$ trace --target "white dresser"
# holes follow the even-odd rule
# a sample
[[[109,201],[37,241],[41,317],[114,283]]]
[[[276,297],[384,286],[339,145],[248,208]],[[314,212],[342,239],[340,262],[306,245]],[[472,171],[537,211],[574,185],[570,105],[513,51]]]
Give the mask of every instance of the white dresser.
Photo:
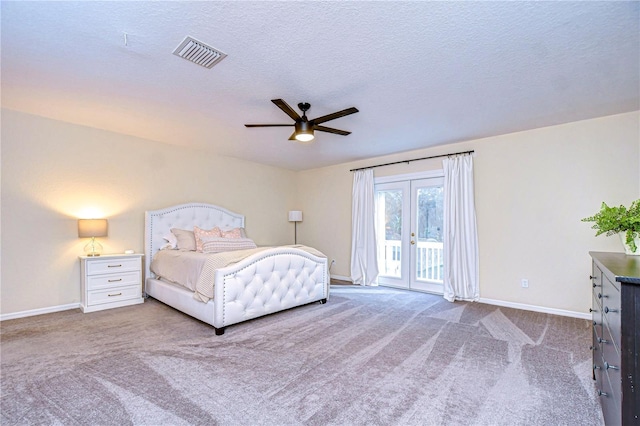
[[[84,313],[143,303],[142,290],[142,254],[110,254],[96,257],[80,256],[81,266],[81,295],[82,299],[81,308]]]

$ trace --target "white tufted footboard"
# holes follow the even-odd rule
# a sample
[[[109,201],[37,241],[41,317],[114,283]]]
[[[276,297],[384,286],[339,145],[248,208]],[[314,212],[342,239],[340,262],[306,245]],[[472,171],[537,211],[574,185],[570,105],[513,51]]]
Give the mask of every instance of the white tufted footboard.
[[[217,334],[222,334],[226,326],[287,309],[318,301],[325,302],[329,295],[329,281],[327,259],[295,248],[277,247],[255,254],[236,264],[216,271],[214,294],[214,325]]]

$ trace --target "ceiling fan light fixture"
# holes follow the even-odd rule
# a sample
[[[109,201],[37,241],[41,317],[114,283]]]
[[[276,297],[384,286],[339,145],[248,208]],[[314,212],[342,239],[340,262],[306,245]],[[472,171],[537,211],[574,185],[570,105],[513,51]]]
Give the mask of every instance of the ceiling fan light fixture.
[[[302,121],[295,124],[295,139],[300,142],[307,143],[313,141],[314,137],[314,133],[312,127],[308,121]]]

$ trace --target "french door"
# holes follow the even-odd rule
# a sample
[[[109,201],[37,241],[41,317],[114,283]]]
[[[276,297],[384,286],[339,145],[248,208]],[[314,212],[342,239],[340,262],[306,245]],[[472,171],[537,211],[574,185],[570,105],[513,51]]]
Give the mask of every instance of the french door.
[[[443,294],[443,177],[438,177],[419,179],[411,179],[375,184],[376,208],[376,231],[379,274],[378,283],[383,285]]]

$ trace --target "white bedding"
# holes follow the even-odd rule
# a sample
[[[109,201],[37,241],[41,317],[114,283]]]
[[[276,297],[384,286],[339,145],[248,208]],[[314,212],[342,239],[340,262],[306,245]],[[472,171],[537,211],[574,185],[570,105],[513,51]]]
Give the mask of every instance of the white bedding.
[[[160,250],[154,256],[149,269],[154,273],[156,277],[182,286],[192,291],[196,291],[196,285],[207,258],[210,254],[193,251],[173,250]]]

